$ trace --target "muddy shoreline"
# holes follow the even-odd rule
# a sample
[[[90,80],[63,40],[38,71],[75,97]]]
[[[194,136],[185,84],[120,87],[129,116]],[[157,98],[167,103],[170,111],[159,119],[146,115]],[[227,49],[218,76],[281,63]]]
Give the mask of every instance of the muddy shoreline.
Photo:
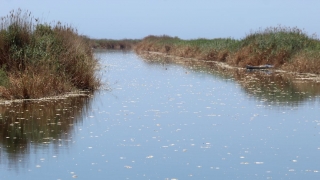
[[[158,61],[162,59],[169,59],[174,62],[179,63],[179,61],[195,61],[209,63],[207,62],[213,63],[217,66],[223,70],[229,69],[240,70],[246,70],[246,68],[232,66],[226,63],[217,61],[205,60],[198,59],[194,58],[189,58],[181,57],[159,52],[149,51],[140,51],[136,52],[140,57],[150,59],[155,59],[155,61]],[[267,71],[271,71],[276,73],[280,73],[287,74],[293,77],[297,80],[302,81],[312,81],[318,83],[320,83],[320,75],[316,74],[308,73],[302,73],[285,71],[277,68],[269,68],[271,69],[267,69]],[[264,70],[253,70],[256,71],[266,71]]]
[[[71,92],[60,95],[54,96],[45,97],[36,99],[14,99],[8,100],[4,99],[0,99],[0,105],[10,105],[14,103],[22,103],[35,102],[52,101],[59,100],[63,100],[72,97],[89,97],[93,94],[88,91],[73,91],[75,92]]]

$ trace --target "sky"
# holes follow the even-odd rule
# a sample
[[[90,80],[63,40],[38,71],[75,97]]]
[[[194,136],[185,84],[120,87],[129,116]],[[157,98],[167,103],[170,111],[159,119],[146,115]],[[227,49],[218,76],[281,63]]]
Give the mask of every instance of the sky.
[[[140,39],[149,35],[163,35],[176,36],[183,39],[187,39],[206,38],[210,39],[217,38],[229,38],[241,39],[251,32],[268,27],[276,27],[280,25],[287,27],[297,27],[303,30],[310,35],[315,34],[320,35],[320,0],[208,0],[89,0],[0,0],[0,17],[8,15],[10,11],[20,9],[30,11],[34,17],[40,18],[42,22],[50,23],[59,21],[65,24],[69,24],[77,29],[79,34],[98,39]]]

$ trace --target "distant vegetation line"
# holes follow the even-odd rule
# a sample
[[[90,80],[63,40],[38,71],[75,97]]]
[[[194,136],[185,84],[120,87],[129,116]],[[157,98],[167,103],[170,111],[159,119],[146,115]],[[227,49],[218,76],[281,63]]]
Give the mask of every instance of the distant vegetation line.
[[[142,40],[136,39],[123,39],[119,40],[109,39],[91,39],[89,38],[87,39],[90,44],[91,47],[95,49],[106,49],[123,50],[132,50],[136,44],[140,42]]]
[[[163,36],[150,36],[146,37],[140,42],[135,45],[135,51],[138,53],[142,53],[146,51],[152,51],[164,53],[170,55],[212,61],[221,61],[234,66],[243,67],[247,65],[253,65],[255,66],[267,64],[273,65],[277,68],[289,71],[320,74],[320,42],[315,35],[311,36],[297,28],[284,27],[278,26],[280,27],[271,27],[248,34],[245,38],[238,40],[230,38],[204,39],[183,40],[177,37]]]
[[[75,90],[92,90],[97,88],[100,84],[95,72],[98,64],[93,55],[92,49],[84,38],[79,36],[76,29],[68,25],[64,25],[59,22],[53,24],[41,23],[38,19],[33,17],[29,11],[24,12],[20,10],[12,11],[6,16],[1,18],[0,25],[0,97],[7,99],[26,99],[43,97],[48,96],[58,95]]]

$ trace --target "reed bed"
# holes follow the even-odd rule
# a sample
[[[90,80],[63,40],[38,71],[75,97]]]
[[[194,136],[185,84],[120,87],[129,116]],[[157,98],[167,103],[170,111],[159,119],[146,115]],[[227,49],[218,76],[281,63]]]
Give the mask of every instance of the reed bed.
[[[79,36],[76,29],[68,25],[64,25],[59,22],[53,24],[41,23],[39,19],[33,17],[30,12],[19,10],[15,11],[11,11],[7,16],[1,18],[0,25],[0,80],[0,94],[1,98],[12,99],[26,99],[57,95],[79,89],[94,90],[100,85],[99,80],[94,73],[98,63],[94,57],[90,46],[82,36]]]
[[[217,61],[222,61],[234,66],[243,67],[247,65],[253,65],[255,66],[267,64],[273,65],[277,68],[285,70],[306,73],[311,73],[320,74],[320,40],[314,35],[310,36],[306,33],[298,28],[294,28],[278,26],[279,27],[271,27],[264,29],[260,29],[256,32],[252,32],[242,39],[238,40],[230,38],[206,39],[182,40],[177,37],[161,36],[149,36],[144,38],[141,42],[136,45],[135,50],[137,53],[145,51],[154,51],[176,56],[206,60]]]

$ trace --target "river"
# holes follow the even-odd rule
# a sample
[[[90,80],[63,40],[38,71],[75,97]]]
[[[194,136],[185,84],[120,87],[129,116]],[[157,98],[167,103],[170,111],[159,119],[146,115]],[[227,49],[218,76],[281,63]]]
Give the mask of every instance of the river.
[[[32,103],[16,104],[0,107],[1,118],[0,143],[0,179],[55,179],[159,179],[163,180],[204,179],[320,179],[320,89],[319,83],[297,81],[272,72],[232,72],[217,69],[212,66],[189,62],[175,63],[168,61],[151,61],[137,56],[134,52],[114,51],[101,51],[95,53],[101,64],[99,75],[105,84],[103,88],[89,97],[70,98]]]

